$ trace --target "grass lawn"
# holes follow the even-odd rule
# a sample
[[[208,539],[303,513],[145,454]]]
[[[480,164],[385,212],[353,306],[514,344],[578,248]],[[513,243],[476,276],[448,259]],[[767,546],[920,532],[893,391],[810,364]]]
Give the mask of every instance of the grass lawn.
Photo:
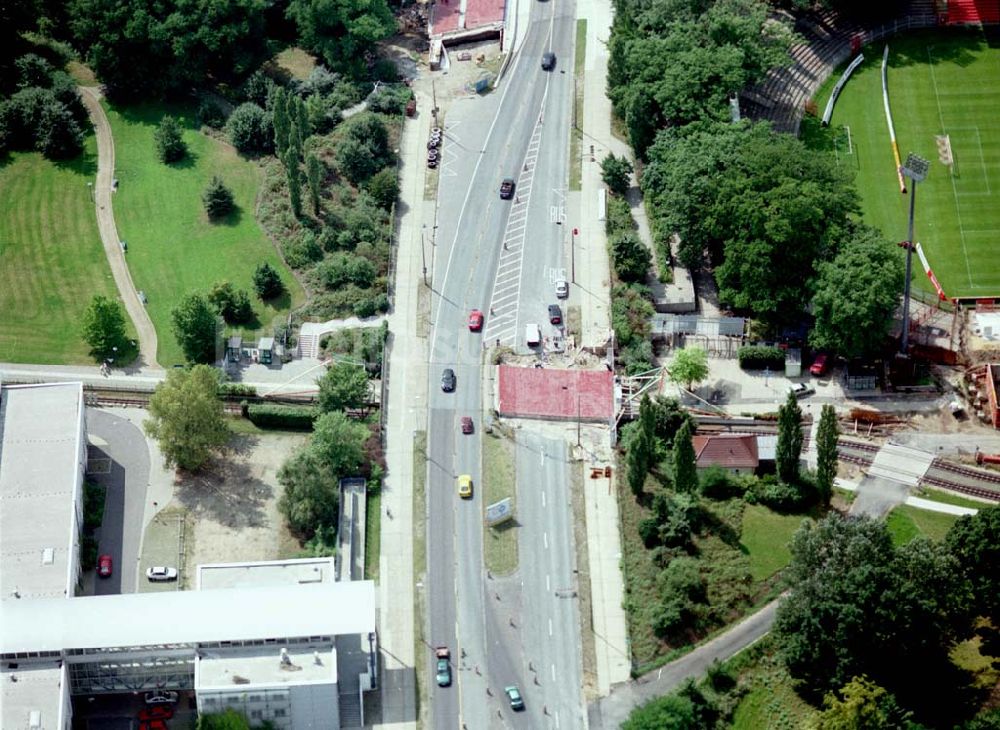
[[[381,494],[380,489],[367,491],[366,507],[365,572],[365,580],[372,580],[377,581],[379,577],[381,509]]]
[[[932,267],[948,296],[1000,296],[1000,269],[995,256],[995,245],[1000,233],[1000,125],[996,122],[1000,109],[1000,86],[996,82],[1000,59],[1000,47],[980,30],[950,29],[909,34],[891,39],[888,72],[889,97],[901,160],[911,151],[932,162],[929,175],[919,186],[915,230]],[[854,73],[838,99],[831,122],[840,163],[855,169],[865,219],[896,242],[906,237],[909,195],[901,196],[882,103],[880,64],[882,45],[865,48],[866,60]],[[955,162],[954,175],[939,160],[936,135],[949,135]],[[931,292],[931,285],[915,260],[914,283]],[[820,108],[824,108],[837,73],[815,97]],[[850,152],[845,128],[850,127]]]
[[[735,730],[756,730],[760,728],[796,730],[813,726],[818,712],[794,691],[791,678],[776,654],[773,640],[765,638],[762,642],[737,656],[730,664],[737,667],[736,672],[746,690],[734,713],[731,726]]]
[[[583,90],[583,79],[585,66],[587,31],[587,19],[578,19],[576,24],[575,43],[574,72],[577,82],[574,88],[573,113],[573,126],[570,139],[570,175],[569,190],[580,190],[582,182],[582,138]]]
[[[756,581],[764,580],[789,564],[791,557],[789,547],[792,536],[801,525],[803,519],[803,515],[781,515],[761,505],[749,505],[744,509],[741,539],[741,546],[749,553],[751,577]]]
[[[116,171],[120,183],[114,204],[119,235],[128,242],[129,266],[137,288],[148,296],[148,310],[159,336],[158,362],[167,366],[182,362],[184,357],[170,327],[170,313],[180,298],[193,291],[207,291],[215,282],[226,281],[251,293],[262,336],[271,334],[272,325],[285,319],[290,308],[301,303],[304,293],[254,219],[254,208],[262,173],[257,165],[240,157],[232,147],[196,131],[190,110],[153,105],[122,108],[106,105],[115,141]],[[160,119],[167,110],[181,120],[189,154],[179,163],[167,166],[158,160],[152,136]],[[200,196],[213,175],[218,175],[233,192],[238,210],[223,222],[209,223]],[[254,268],[265,260],[280,272],[289,294],[265,305],[253,295],[251,278]],[[245,329],[245,336],[253,336],[253,328]]]
[[[512,500],[516,515],[516,497],[515,488],[516,482],[514,445],[510,439],[489,434],[484,434],[482,440],[482,455],[483,463],[482,476],[483,504],[492,504],[508,497]],[[498,576],[509,575],[518,567],[518,533],[515,519],[494,527],[486,528],[484,536],[484,561],[488,569]]]
[[[95,137],[88,135],[83,154],[75,160],[55,163],[36,153],[15,153],[0,157],[0,313],[0,361],[52,364],[68,364],[93,362],[80,335],[80,315],[96,293],[116,299],[118,295],[99,236],[95,212],[86,183],[95,179],[97,162]]]
[[[918,497],[936,502],[980,510],[989,507],[990,503],[969,499],[945,490],[934,489],[927,487],[922,487],[915,493]]]
[[[918,536],[922,535],[933,541],[937,542],[942,540],[950,527],[956,522],[959,516],[919,509],[911,506],[901,505],[890,512],[887,519],[887,526],[894,542],[897,546],[906,544]]]

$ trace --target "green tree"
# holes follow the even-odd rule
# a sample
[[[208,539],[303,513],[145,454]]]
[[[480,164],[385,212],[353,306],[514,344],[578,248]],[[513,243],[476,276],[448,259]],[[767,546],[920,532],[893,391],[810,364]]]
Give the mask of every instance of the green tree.
[[[695,383],[703,381],[708,375],[707,352],[699,347],[686,347],[676,351],[674,358],[667,369],[670,380],[675,383],[684,385],[689,392]]]
[[[253,282],[255,291],[260,298],[264,300],[272,299],[284,292],[285,288],[278,272],[267,262],[262,262],[255,270],[253,276]]]
[[[279,158],[283,160],[286,153],[289,135],[290,125],[288,113],[288,95],[284,87],[276,86],[271,98],[272,123],[274,135],[274,148]]]
[[[629,716],[621,726],[621,730],[696,730],[701,727],[696,721],[695,710],[694,706],[690,699],[674,694],[669,694],[664,696],[656,698],[633,710]]]
[[[357,76],[362,75],[366,53],[374,49],[375,43],[391,35],[396,29],[395,20],[385,0],[351,0],[339,2],[335,0],[292,0],[288,3],[287,16],[296,23],[301,44],[307,49],[319,54],[329,68]]]
[[[880,351],[884,345],[903,290],[905,276],[903,258],[899,249],[875,229],[857,224],[851,237],[832,261],[820,264],[813,304],[815,325],[809,337],[810,344],[815,348],[835,351],[847,357],[863,357]]]
[[[183,298],[171,312],[172,328],[178,342],[181,346],[188,361],[196,363],[210,363],[215,360],[218,341],[218,311],[203,294],[193,293]]]
[[[319,388],[319,404],[322,411],[342,411],[349,408],[359,408],[367,403],[370,387],[368,377],[365,368],[354,363],[345,361],[338,361],[332,365],[318,382]]]
[[[197,730],[250,730],[250,725],[246,717],[232,708],[227,708],[224,712],[218,713],[199,713],[195,726]]]
[[[266,154],[273,150],[274,133],[271,115],[259,106],[251,102],[246,102],[237,107],[232,113],[226,123],[226,130],[230,141],[237,150],[244,154]]]
[[[690,421],[685,421],[677,432],[674,439],[672,452],[673,460],[673,472],[674,486],[677,491],[694,494],[697,490],[699,485],[695,453],[692,440],[693,436],[693,428]]]
[[[794,392],[789,391],[785,404],[779,407],[778,424],[778,436],[776,448],[776,464],[778,474],[781,480],[787,483],[794,483],[798,481],[801,451],[803,443],[802,425],[802,413]]]
[[[817,432],[817,441],[816,445],[817,457],[816,486],[821,500],[824,504],[828,502],[830,497],[836,476],[838,463],[837,446],[839,434],[839,428],[835,411],[832,405],[823,405]]]
[[[302,213],[301,182],[301,176],[296,149],[290,144],[286,155],[285,162],[290,202],[293,212],[296,217],[300,217]]]
[[[352,117],[344,123],[344,138],[335,151],[335,162],[339,173],[355,185],[363,184],[374,174],[391,163],[394,158],[389,143],[388,131],[380,117],[369,112],[363,112]]]
[[[864,676],[855,677],[835,694],[831,693],[827,695],[824,701],[825,710],[819,715],[818,730],[897,730],[908,726],[911,714],[900,707],[893,695]]]
[[[614,193],[622,196],[626,195],[630,186],[630,177],[633,171],[633,166],[626,156],[617,157],[611,152],[601,161],[602,179],[606,186]]]
[[[234,210],[235,202],[232,193],[218,176],[214,175],[202,194],[202,203],[210,220],[217,220],[226,216]]]
[[[399,186],[395,169],[391,167],[386,167],[373,175],[368,182],[367,191],[378,205],[385,210],[390,210],[398,198]]]
[[[672,559],[667,568],[658,575],[656,580],[660,602],[655,613],[655,631],[661,636],[668,637],[675,636],[684,629],[693,628],[700,618],[707,600],[706,582],[700,573],[698,559],[686,556],[682,556]]]
[[[121,305],[118,301],[96,294],[84,312],[82,320],[83,338],[90,347],[90,354],[99,362],[125,355],[134,349],[127,335],[125,316]]]
[[[639,419],[630,432],[626,447],[626,458],[627,480],[632,492],[637,496],[642,493],[646,476],[654,464],[658,451],[655,433],[655,413],[648,396],[644,396],[640,404]]]
[[[83,135],[81,128],[71,109],[57,97],[53,89],[37,87],[22,88],[0,104],[0,142],[4,148],[15,150],[34,150],[40,152],[49,159],[69,159],[78,155],[82,149]]]
[[[297,128],[299,137],[303,143],[309,138],[312,133],[312,127],[307,109],[304,101],[297,96],[294,101],[294,123]]]
[[[162,162],[169,164],[179,161],[185,156],[187,149],[182,134],[182,130],[176,118],[166,114],[161,120],[154,134],[154,140],[158,156]]]
[[[609,242],[615,271],[621,281],[642,281],[649,271],[652,261],[652,256],[649,250],[635,231],[622,231],[612,236]]]
[[[147,434],[158,441],[167,466],[193,471],[203,466],[212,454],[228,442],[229,431],[225,423],[222,404],[217,395],[219,380],[218,372],[209,365],[197,365],[191,369],[171,370],[164,381],[157,386],[149,401],[149,417],[143,425]]]
[[[695,425],[693,420],[689,413],[682,407],[677,399],[658,395],[650,401],[654,416],[654,432],[658,440],[668,449],[672,448],[675,435],[686,422],[692,427],[692,433]]]
[[[975,600],[975,609],[979,614],[989,617],[996,628],[1000,628],[1000,506],[995,505],[981,508],[976,515],[961,516],[949,530],[945,538],[945,546],[957,560],[971,583]]]
[[[314,153],[310,152],[305,157],[306,177],[310,194],[310,199],[312,206],[314,215],[319,216],[320,210],[321,187],[324,175],[324,169],[321,161]]]
[[[247,323],[253,320],[255,316],[248,294],[245,290],[238,290],[229,282],[216,282],[208,294],[208,299],[215,307],[228,324],[238,324]]]

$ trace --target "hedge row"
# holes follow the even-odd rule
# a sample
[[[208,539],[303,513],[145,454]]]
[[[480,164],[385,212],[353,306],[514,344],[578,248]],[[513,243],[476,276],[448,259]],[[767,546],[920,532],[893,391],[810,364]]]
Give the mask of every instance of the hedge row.
[[[775,370],[783,370],[785,363],[785,351],[776,346],[749,345],[739,348],[738,353],[739,364],[742,369],[757,370],[768,368]]]
[[[274,404],[252,404],[245,408],[246,417],[257,426],[263,428],[278,428],[296,430],[311,430],[314,422],[320,414],[319,409],[314,406],[293,406]]]

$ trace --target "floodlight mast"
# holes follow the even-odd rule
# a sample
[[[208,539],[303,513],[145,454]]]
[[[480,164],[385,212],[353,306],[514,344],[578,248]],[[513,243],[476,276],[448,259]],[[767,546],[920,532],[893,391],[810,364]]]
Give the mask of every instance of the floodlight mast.
[[[928,161],[910,152],[901,168],[901,172],[911,180],[910,191],[910,200],[908,226],[908,236],[904,244],[906,251],[906,267],[904,292],[901,345],[900,352],[904,357],[907,353],[909,342],[910,300],[912,264],[912,256],[915,245],[914,234],[915,202],[917,183],[925,180],[929,170]]]

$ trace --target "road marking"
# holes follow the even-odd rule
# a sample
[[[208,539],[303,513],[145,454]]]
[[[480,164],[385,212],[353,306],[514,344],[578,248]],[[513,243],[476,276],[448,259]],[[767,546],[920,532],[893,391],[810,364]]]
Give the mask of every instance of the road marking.
[[[555,681],[556,679],[556,669],[554,664],[551,665],[551,670],[552,680]]]
[[[551,590],[550,581],[550,575],[546,575],[546,591],[550,591]]]
[[[549,635],[552,636],[553,634],[553,626],[551,618],[550,620],[549,618],[548,623]]]
[[[544,490],[541,494],[542,504],[543,508],[546,507],[546,496]]]
[[[558,728],[560,727],[559,715],[558,712],[555,712],[554,717],[555,723],[555,727]]]
[[[547,533],[548,532],[544,533],[543,534],[544,545],[545,549],[548,549],[548,542]]]

